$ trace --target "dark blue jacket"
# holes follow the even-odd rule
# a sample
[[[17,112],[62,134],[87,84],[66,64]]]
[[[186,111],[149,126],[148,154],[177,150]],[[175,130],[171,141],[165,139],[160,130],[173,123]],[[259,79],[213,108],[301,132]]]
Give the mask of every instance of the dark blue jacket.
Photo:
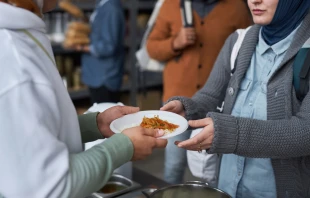
[[[91,42],[90,49],[90,54],[84,54],[82,57],[82,79],[84,83],[90,87],[95,88],[99,87],[103,85],[112,91],[116,91],[120,89],[122,81],[124,66],[124,59],[125,51],[124,47],[125,25],[125,21],[123,9],[120,0],[101,0],[97,2],[94,18],[91,22],[92,31],[90,36]],[[106,1],[106,3],[102,2]]]

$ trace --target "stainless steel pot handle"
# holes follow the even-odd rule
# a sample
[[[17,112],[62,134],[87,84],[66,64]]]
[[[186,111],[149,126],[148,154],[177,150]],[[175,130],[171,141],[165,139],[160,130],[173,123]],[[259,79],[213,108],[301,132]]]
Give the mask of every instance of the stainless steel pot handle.
[[[210,185],[206,182],[198,181],[187,181],[186,184],[195,184],[208,186]]]
[[[147,188],[149,189],[145,189],[141,191],[143,195],[144,195],[148,198],[151,198],[151,194],[157,190],[156,188]]]

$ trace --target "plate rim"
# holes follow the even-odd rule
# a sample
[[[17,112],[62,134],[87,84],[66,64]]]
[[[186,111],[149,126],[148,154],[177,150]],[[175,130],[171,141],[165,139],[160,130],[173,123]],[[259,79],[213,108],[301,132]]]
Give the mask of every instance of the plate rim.
[[[112,131],[112,132],[116,134],[115,130],[116,131],[120,131],[116,129],[113,125],[116,121],[125,117],[126,116],[130,116],[134,114],[143,113],[160,112],[162,112],[167,113],[180,118],[180,119],[184,120],[184,123],[186,123],[186,129],[180,133],[179,134],[168,137],[164,137],[170,134],[165,135],[161,137],[158,138],[163,139],[165,139],[173,137],[181,134],[185,132],[186,130],[187,132],[188,126],[189,128],[188,121],[184,117],[176,113],[168,111],[154,110],[142,110],[144,111],[140,111],[132,114],[128,114],[114,120],[110,123],[110,128]],[[123,132],[119,132],[117,133],[121,133]]]

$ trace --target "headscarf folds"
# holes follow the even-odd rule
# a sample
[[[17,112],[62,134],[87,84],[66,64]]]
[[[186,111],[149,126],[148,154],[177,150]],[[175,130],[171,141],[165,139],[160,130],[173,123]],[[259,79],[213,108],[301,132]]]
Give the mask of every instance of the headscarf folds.
[[[262,31],[262,35],[265,41],[268,45],[272,45],[284,39],[285,38],[300,25],[304,18],[307,14],[310,6],[310,0],[279,0],[277,8],[274,16],[271,23],[265,26],[263,26]]]

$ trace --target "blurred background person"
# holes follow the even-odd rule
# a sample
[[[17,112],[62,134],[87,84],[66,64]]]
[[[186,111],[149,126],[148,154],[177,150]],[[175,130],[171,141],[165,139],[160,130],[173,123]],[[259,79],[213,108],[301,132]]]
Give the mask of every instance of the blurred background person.
[[[90,46],[78,47],[82,50],[86,52],[82,57],[82,80],[89,88],[91,100],[92,103],[113,102],[119,102],[120,98],[120,93],[119,93],[122,83],[125,51],[124,46],[125,28],[126,26],[124,13],[121,2],[120,0],[97,0],[96,4],[96,8],[90,19],[91,27],[91,32],[90,36],[91,42]]]
[[[151,58],[166,63],[163,75],[163,102],[171,97],[176,96],[192,97],[196,91],[200,89],[205,83],[212,69],[214,63],[227,37],[237,29],[249,26],[252,22],[247,6],[243,0],[192,0],[193,19],[194,21],[193,27],[183,27],[180,9],[180,0],[166,0],[163,4],[159,13],[152,31],[147,42],[147,49]],[[174,141],[179,140],[187,140],[190,136],[190,131],[169,140],[165,155],[165,172],[164,178],[166,182],[174,184],[183,182],[183,178],[186,165],[186,150],[180,149],[174,145]]]

